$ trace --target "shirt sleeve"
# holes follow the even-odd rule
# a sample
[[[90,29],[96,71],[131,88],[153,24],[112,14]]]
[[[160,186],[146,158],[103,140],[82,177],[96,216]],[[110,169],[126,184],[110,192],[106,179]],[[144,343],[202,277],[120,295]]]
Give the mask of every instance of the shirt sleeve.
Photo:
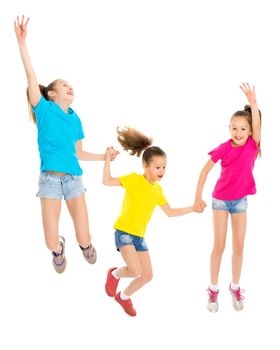
[[[135,185],[135,177],[138,176],[134,173],[131,173],[131,174],[119,177],[120,182],[122,187],[126,189],[132,188],[130,187],[134,185]]]
[[[250,144],[254,150],[258,150],[259,148],[256,142],[253,138],[254,137],[250,136],[248,141],[249,141]]]
[[[161,206],[167,203],[168,202],[160,185],[159,187],[159,194],[158,203],[157,201],[158,206]]]
[[[42,118],[45,113],[46,109],[49,108],[49,103],[42,95],[41,97],[37,105],[38,106],[33,107],[32,105],[32,110],[34,111],[36,119],[36,123],[37,125],[41,122]]]
[[[208,153],[211,157],[211,160],[215,163],[223,157],[225,153],[225,148],[226,148],[225,144],[222,144],[220,145]]]
[[[82,125],[80,118],[76,115],[77,117],[78,122],[77,135],[77,140],[80,140],[84,138],[84,133]]]

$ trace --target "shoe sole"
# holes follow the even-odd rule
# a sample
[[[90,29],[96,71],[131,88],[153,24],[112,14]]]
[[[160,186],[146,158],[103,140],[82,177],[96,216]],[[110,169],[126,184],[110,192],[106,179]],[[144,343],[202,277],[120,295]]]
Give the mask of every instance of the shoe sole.
[[[125,313],[131,317],[135,317],[136,316],[136,312],[135,314],[131,314],[126,311],[121,303],[118,299],[119,298],[114,297],[116,298],[114,298],[117,303],[121,306]]]
[[[56,272],[60,274],[64,272],[66,268],[67,264],[67,260],[68,259],[64,258],[64,263],[61,269],[58,268],[56,264],[55,266],[55,264],[53,261],[53,265]]]
[[[208,305],[207,306],[207,310],[211,313],[217,313],[219,308],[217,304],[217,309],[215,310],[210,309]]]
[[[97,258],[95,257],[91,259],[89,259],[84,256],[85,260],[90,264],[95,264],[97,260]]]

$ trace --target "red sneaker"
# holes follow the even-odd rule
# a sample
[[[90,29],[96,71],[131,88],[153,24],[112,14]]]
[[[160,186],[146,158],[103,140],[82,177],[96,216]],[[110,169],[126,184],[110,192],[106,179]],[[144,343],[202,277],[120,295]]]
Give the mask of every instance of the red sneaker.
[[[119,279],[114,278],[112,274],[112,271],[118,268],[114,267],[110,269],[109,269],[107,274],[107,278],[105,286],[105,289],[108,296],[113,297],[116,295],[116,292],[119,281]]]
[[[120,296],[120,292],[115,295],[115,299],[123,308],[126,313],[131,316],[136,316],[136,312],[133,306],[131,299],[123,300],[122,300]]]

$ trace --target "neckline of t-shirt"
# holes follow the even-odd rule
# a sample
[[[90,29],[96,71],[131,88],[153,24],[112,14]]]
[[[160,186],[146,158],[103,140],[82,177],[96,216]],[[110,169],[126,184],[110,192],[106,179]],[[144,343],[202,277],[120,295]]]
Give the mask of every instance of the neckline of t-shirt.
[[[53,101],[52,101],[59,109],[65,116],[73,116],[74,114],[74,112],[72,108],[70,107],[68,107],[68,112],[66,113],[60,106],[60,105]]]
[[[245,143],[243,145],[237,146],[233,146],[233,143],[232,145],[233,142],[231,138],[229,141],[230,145],[232,149],[238,149],[242,148],[246,145],[249,140],[249,137],[251,136],[249,136]]]
[[[155,186],[157,182],[155,181],[154,183],[150,183],[145,177],[144,174],[141,174],[142,177],[149,186]]]

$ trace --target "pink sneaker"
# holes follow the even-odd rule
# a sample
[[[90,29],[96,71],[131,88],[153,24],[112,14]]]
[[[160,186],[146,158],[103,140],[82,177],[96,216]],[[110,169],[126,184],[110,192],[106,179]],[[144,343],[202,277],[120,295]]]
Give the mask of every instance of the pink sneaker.
[[[210,286],[207,290],[209,296],[208,303],[207,307],[210,312],[217,312],[218,310],[218,297],[219,291],[214,291],[210,289]]]
[[[229,288],[229,290],[231,294],[233,303],[233,306],[236,311],[240,311],[243,310],[244,306],[243,299],[244,301],[244,298],[242,294],[245,291],[241,289],[240,290],[240,286],[237,290],[232,289],[230,283]]]

